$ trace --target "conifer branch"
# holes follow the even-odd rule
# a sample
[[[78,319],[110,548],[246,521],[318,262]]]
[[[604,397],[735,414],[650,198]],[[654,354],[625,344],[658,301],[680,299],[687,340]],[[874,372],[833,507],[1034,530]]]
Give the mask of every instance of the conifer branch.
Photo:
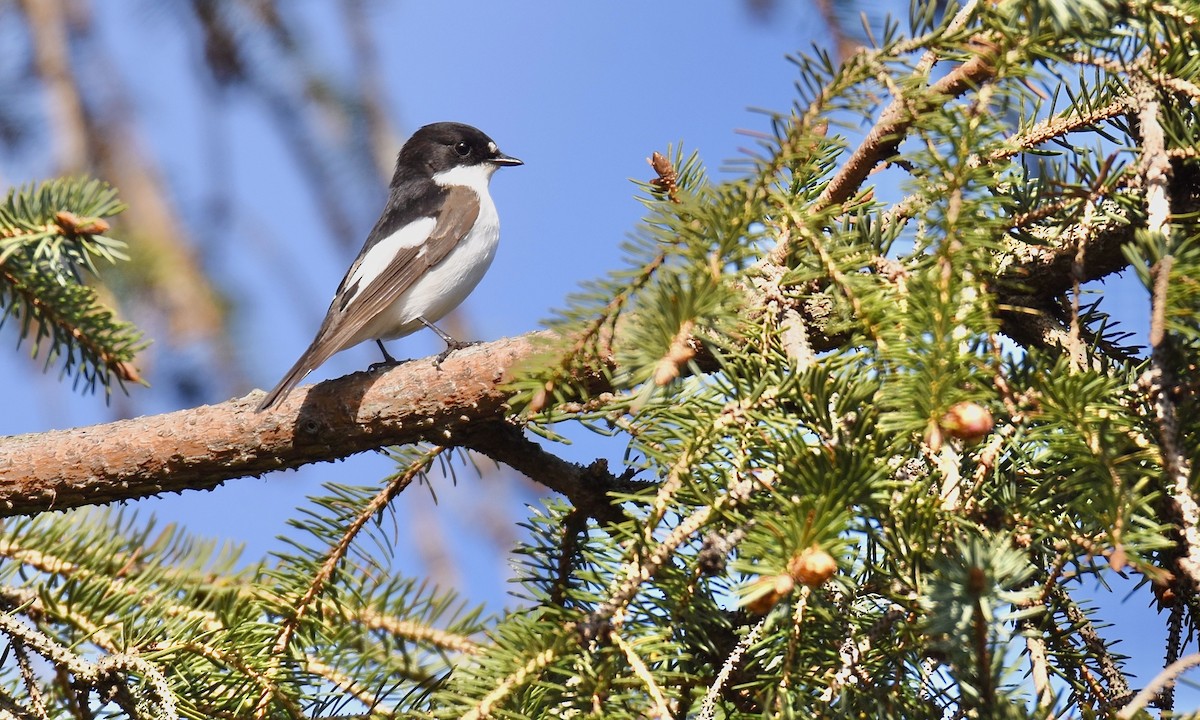
[[[608,622],[614,615],[623,611],[636,595],[641,585],[651,579],[666,562],[670,561],[678,547],[693,537],[708,521],[711,516],[733,507],[749,498],[757,486],[769,487],[774,480],[774,474],[764,470],[762,477],[742,479],[736,477],[732,487],[718,497],[709,505],[701,507],[682,519],[664,539],[643,554],[631,559],[622,568],[618,578],[606,594],[607,599],[592,612],[582,624],[585,636],[596,636],[601,625]],[[660,518],[646,523],[647,527],[655,526]],[[661,490],[657,502],[665,496]]]
[[[672,716],[666,697],[651,673],[649,669],[633,647],[615,629],[611,629],[608,637],[623,653],[638,679],[642,682],[654,703],[654,707],[648,716],[657,720],[671,720]]]
[[[523,685],[551,664],[560,654],[556,648],[548,648],[538,652],[514,673],[506,677],[490,692],[485,696],[477,706],[461,716],[461,720],[485,720],[492,716],[492,711],[498,703],[515,690]]]
[[[1053,603],[1059,605],[1070,625],[1080,637],[1087,652],[1097,664],[1101,674],[1108,686],[1108,691],[1098,693],[1118,704],[1132,694],[1122,670],[1092,621],[1069,594],[1058,583],[1048,586],[1047,594]],[[1099,685],[1096,690],[1102,691]]]
[[[877,165],[893,156],[912,124],[922,112],[927,111],[946,99],[956,97],[994,76],[995,49],[982,41],[977,44],[977,54],[935,82],[918,98],[897,97],[883,112],[878,121],[829,183],[815,203],[814,211],[818,211],[848,200]]]
[[[1117,714],[1118,720],[1131,720],[1137,713],[1148,705],[1160,692],[1173,685],[1178,676],[1190,669],[1200,665],[1200,653],[1193,653],[1172,663],[1163,670],[1124,707]]]
[[[431,627],[427,624],[380,613],[364,608],[352,614],[346,613],[346,607],[341,607],[342,613],[347,621],[359,623],[370,629],[383,631],[395,637],[425,644],[444,650],[470,655],[479,653],[481,648],[479,644],[465,636]]]
[[[191,489],[211,489],[230,479],[345,457],[362,451],[425,440],[451,445],[468,443],[464,434],[478,419],[504,419],[508,406],[507,380],[514,366],[536,355],[552,334],[540,332],[466,349],[449,357],[439,369],[419,359],[381,373],[357,373],[299,390],[272,414],[253,413],[255,394],[220,404],[82,428],[0,438],[0,480],[0,515],[11,515],[105,503]],[[1076,247],[1066,244],[1048,247],[1013,245],[1001,279],[1024,284],[1017,290],[998,289],[1004,334],[1030,346],[1066,347],[1066,330],[1056,323],[1053,301],[1073,285]],[[1128,266],[1120,248],[1134,235],[1127,225],[1106,226],[1088,238],[1082,280],[1098,279]],[[834,348],[844,337],[827,330],[832,318],[802,304],[793,308],[804,319],[811,351],[822,352]],[[593,396],[613,390],[599,370],[574,369]]]
[[[716,677],[707,690],[701,704],[698,716],[699,720],[712,720],[715,716],[716,702],[745,652],[756,644],[765,628],[769,617],[762,617],[734,647],[726,657]]]
[[[328,681],[357,700],[369,709],[369,717],[373,718],[377,717],[392,718],[397,716],[394,711],[380,707],[375,692],[368,688],[362,686],[353,677],[341,672],[325,663],[318,658],[310,654],[305,657],[305,669],[310,672]]]
[[[1154,237],[1161,238],[1165,251],[1151,269],[1151,310],[1150,337],[1151,353],[1148,385],[1158,427],[1168,494],[1176,511],[1183,548],[1175,563],[1190,583],[1192,593],[1200,592],[1200,507],[1191,491],[1191,463],[1180,446],[1178,413],[1173,399],[1176,383],[1169,356],[1171,348],[1166,326],[1168,283],[1175,260],[1170,217],[1172,208],[1169,192],[1171,165],[1166,153],[1166,141],[1159,117],[1160,107],[1154,88],[1142,80],[1137,85],[1138,115],[1143,147],[1139,164],[1139,170],[1146,196],[1147,231]]]
[[[240,656],[228,653],[218,647],[199,642],[188,642],[181,645],[163,648],[174,651],[180,651],[197,655],[217,666],[231,669],[248,678],[269,697],[277,701],[287,709],[290,717],[296,719],[305,717],[301,709],[268,674],[260,672],[242,660]]]
[[[64,357],[64,372],[70,372],[90,390],[97,382],[107,388],[114,377],[121,383],[141,380],[131,361],[144,344],[134,326],[116,320],[112,311],[100,303],[96,292],[81,281],[84,271],[96,273],[96,259],[111,261],[124,258],[124,243],[105,236],[111,226],[104,218],[124,210],[114,190],[101,182],[70,178],[11,189],[0,202],[0,323],[11,316],[18,320],[21,341],[32,335],[33,351],[40,352],[42,340],[49,340],[46,366],[59,357]]]
[[[143,700],[150,702],[160,717],[176,717],[175,698],[158,669],[136,656],[125,654],[109,654],[93,662],[36,629],[26,625],[12,614],[0,613],[0,632],[25,648],[33,651],[56,667],[67,669],[78,683],[117,703],[131,717],[139,717],[136,707],[137,702],[127,685],[133,676],[142,678],[148,687]]]
[[[282,621],[271,651],[277,671],[287,654],[292,638],[298,630],[302,621],[331,580],[337,568],[341,564],[355,539],[368,522],[377,517],[409,484],[426,470],[430,463],[447,449],[436,445],[424,453],[408,467],[396,474],[372,500],[361,509],[328,554],[302,596],[290,604],[292,613]],[[270,701],[275,694],[271,688],[263,688],[254,712],[256,718],[266,718],[270,710]]]

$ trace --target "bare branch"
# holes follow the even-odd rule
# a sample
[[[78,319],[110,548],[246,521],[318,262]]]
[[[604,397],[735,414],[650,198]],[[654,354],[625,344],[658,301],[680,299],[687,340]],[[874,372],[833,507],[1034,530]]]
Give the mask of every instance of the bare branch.
[[[90,427],[9,437],[0,441],[0,513],[8,515],[69,508],[191,489],[213,489],[229,479],[336,459],[384,446],[428,440],[442,444],[453,442],[462,430],[481,419],[504,417],[508,393],[503,386],[512,363],[532,353],[538,333],[462,350],[437,367],[427,360],[416,360],[383,372],[361,372],[297,391],[273,413],[252,412],[261,392],[224,403]]]
[[[606,461],[598,460],[586,466],[566,461],[549,452],[527,437],[519,427],[503,420],[475,424],[466,430],[463,438],[447,442],[476,451],[505,464],[550,489],[567,497],[575,508],[589,516],[605,522],[619,522],[625,519],[624,514],[608,495],[613,492],[632,492],[641,484],[631,481],[627,475],[615,476],[610,472]]]
[[[1121,720],[1128,720],[1149,704],[1161,690],[1174,684],[1177,677],[1187,670],[1200,664],[1200,653],[1195,653],[1177,660],[1157,675],[1150,684],[1137,694],[1130,703],[1119,712],[1117,716]]]

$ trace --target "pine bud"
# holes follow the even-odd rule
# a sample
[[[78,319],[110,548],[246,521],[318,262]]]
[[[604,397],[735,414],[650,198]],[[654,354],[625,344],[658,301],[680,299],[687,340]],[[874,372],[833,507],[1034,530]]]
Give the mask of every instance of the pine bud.
[[[539,413],[545,408],[548,403],[550,394],[553,391],[554,385],[553,381],[547,381],[544,386],[538,389],[533,395],[528,405],[528,410],[530,414],[535,414]]]
[[[1172,607],[1177,603],[1178,598],[1174,589],[1176,578],[1175,574],[1169,571],[1161,570],[1153,579],[1151,585],[1151,589],[1157,600],[1160,608],[1167,608]]]
[[[752,600],[746,603],[745,607],[751,612],[760,615],[766,614],[794,590],[795,582],[789,574],[781,574],[762,578],[754,584],[757,590],[766,586],[766,590]]]
[[[678,177],[677,172],[668,158],[655,150],[648,162],[658,176],[649,182],[665,194],[673,202],[679,202],[676,196],[678,189],[677,181]]]
[[[691,343],[691,332],[695,323],[689,319],[682,324],[665,357],[659,360],[656,366],[653,378],[655,385],[660,387],[668,384],[680,375],[681,369],[686,363],[694,357],[695,351]]]
[[[837,564],[834,558],[827,552],[815,544],[792,558],[788,564],[788,571],[791,578],[798,582],[811,588],[815,588],[821,586],[837,572]]]
[[[1128,563],[1128,556],[1122,544],[1117,543],[1111,551],[1106,555],[1110,566],[1114,571],[1119,572],[1123,571]]]
[[[123,361],[118,363],[114,366],[114,371],[121,380],[137,383],[141,383],[142,379],[136,367],[131,363]]]
[[[55,213],[54,222],[63,232],[69,235],[96,235],[103,234],[110,229],[109,223],[100,218],[82,218],[71,212],[63,210]]]
[[[965,401],[956,404],[949,409],[942,418],[941,427],[948,436],[970,442],[977,441],[990,433],[994,426],[993,417],[987,408],[975,402]]]

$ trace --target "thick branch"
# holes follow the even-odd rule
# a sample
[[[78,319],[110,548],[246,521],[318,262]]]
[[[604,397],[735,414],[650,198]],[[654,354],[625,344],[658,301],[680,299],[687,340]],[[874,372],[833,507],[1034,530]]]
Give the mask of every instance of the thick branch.
[[[10,437],[0,440],[0,514],[12,515],[128,499],[187,489],[214,489],[228,479],[336,459],[383,446],[428,440],[442,444],[453,443],[457,435],[475,421],[504,417],[508,395],[502,386],[513,363],[532,353],[537,333],[465,349],[451,356],[438,369],[429,360],[415,360],[381,372],[362,372],[295,391],[275,412],[254,413],[260,391],[225,403],[96,426]]]

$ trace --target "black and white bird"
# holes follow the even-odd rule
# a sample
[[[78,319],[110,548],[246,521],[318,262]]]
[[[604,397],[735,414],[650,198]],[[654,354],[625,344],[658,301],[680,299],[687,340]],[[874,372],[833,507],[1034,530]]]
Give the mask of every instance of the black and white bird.
[[[489,191],[490,178],[499,167],[521,165],[522,161],[502,153],[492,139],[476,128],[461,123],[443,122],[421,127],[400,150],[385,209],[341,283],[314,340],[280,382],[265,397],[257,409],[261,412],[279,403],[308,374],[334,354],[366,340],[376,340],[387,362],[394,362],[381,341],[405,336],[428,326],[446,342],[448,351],[463,346],[433,324],[459,305],[479,283],[494,258],[499,238],[499,218]]]

